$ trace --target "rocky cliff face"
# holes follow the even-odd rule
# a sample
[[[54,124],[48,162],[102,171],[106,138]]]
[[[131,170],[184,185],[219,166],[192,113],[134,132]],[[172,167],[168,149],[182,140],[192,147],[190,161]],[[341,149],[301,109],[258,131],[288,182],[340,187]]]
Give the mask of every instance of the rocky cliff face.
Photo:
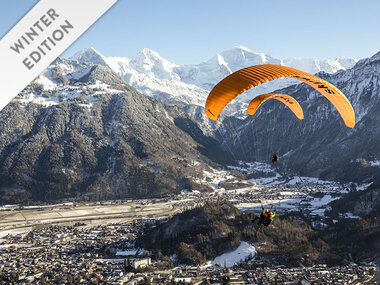
[[[50,200],[74,197],[78,199],[111,199],[129,197],[157,197],[182,190],[189,187],[191,179],[201,175],[203,162],[209,163],[220,158],[228,160],[228,155],[215,146],[216,142],[202,133],[195,123],[190,120],[180,108],[166,106],[152,98],[145,96],[126,84],[123,79],[108,68],[92,64],[81,64],[66,60],[57,60],[49,69],[29,86],[0,113],[0,198],[3,203],[9,203],[29,200]]]

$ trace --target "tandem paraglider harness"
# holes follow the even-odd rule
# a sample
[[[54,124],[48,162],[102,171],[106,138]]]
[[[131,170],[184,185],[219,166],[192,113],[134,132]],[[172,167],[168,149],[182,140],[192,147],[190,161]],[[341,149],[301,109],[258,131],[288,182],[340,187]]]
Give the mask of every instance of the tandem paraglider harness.
[[[264,207],[262,207],[262,211],[260,217],[256,217],[251,221],[254,222],[257,220],[258,220],[257,226],[258,225],[259,227],[262,223],[265,226],[269,226],[271,222],[272,222],[274,217],[276,213],[276,211],[275,209],[272,213],[272,207],[270,210],[266,209],[265,211]]]

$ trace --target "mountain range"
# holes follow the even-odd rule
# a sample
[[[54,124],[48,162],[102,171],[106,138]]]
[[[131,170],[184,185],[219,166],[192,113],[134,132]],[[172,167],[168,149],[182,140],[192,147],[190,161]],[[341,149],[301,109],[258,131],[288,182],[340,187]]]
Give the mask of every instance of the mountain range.
[[[358,60],[350,58],[331,60],[303,59],[291,58],[282,60],[260,53],[254,52],[245,47],[241,46],[217,54],[209,60],[200,64],[188,65],[178,65],[170,62],[162,57],[154,51],[148,49],[144,49],[136,55],[130,58],[122,57],[105,57],[93,48],[85,49],[78,52],[71,59],[81,62],[90,62],[109,67],[123,78],[129,84],[144,94],[151,96],[165,103],[170,104],[176,103],[191,104],[203,106],[209,92],[216,83],[233,72],[244,67],[260,64],[281,64],[300,69],[313,74],[322,71],[329,73],[333,73],[339,70],[345,70],[351,68]],[[248,93],[248,96],[239,99],[245,103],[252,94],[259,94],[286,87],[298,81],[289,79],[272,82],[255,89],[255,93]]]
[[[374,119],[379,110],[378,81],[378,54],[368,59],[358,60],[351,58],[340,58],[333,60],[301,59],[294,58],[278,59],[266,54],[254,52],[242,46],[218,53],[208,61],[192,65],[178,65],[170,62],[151,50],[145,48],[133,58],[105,57],[92,48],[78,52],[71,59],[80,62],[91,62],[109,67],[122,77],[129,84],[142,92],[159,100],[166,104],[182,106],[189,117],[198,124],[205,134],[215,137],[235,158],[245,160],[267,160],[273,152],[281,152],[284,171],[297,171],[305,175],[321,176],[331,179],[343,179],[354,178],[359,181],[373,178],[378,167],[377,163],[380,159],[376,140],[380,135]],[[221,120],[215,123],[208,120],[203,111],[204,102],[209,92],[217,82],[237,70],[248,66],[267,63],[286,65],[317,75],[340,88],[352,104],[356,114],[356,127],[352,130],[345,128],[334,107],[330,104],[316,91],[294,79],[282,79],[269,82],[244,93],[236,99],[223,111]],[[301,122],[295,122],[287,110],[275,103],[269,102],[253,117],[247,117],[246,110],[247,102],[257,95],[274,91],[287,94],[297,98],[307,117]],[[336,171],[329,171],[338,167],[343,169]],[[368,138],[363,142],[362,137]],[[355,175],[350,174],[354,169]]]
[[[156,197],[178,192],[184,189],[211,190],[202,180],[203,170],[210,165],[220,167],[237,160],[256,161],[270,161],[272,152],[280,152],[279,168],[283,173],[290,172],[344,181],[370,182],[379,178],[380,155],[379,146],[379,88],[380,54],[358,61],[354,59],[341,59],[327,61],[291,59],[281,60],[240,47],[219,54],[208,61],[197,65],[176,65],[160,57],[156,52],[145,49],[133,58],[104,57],[94,49],[83,50],[70,59],[59,58],[15,98],[0,114],[0,198],[3,203],[24,201],[74,198],[88,200],[134,197]],[[286,64],[313,73],[334,84],[344,92],[354,107],[357,123],[355,129],[347,129],[333,106],[320,94],[306,85],[287,80],[277,80],[255,92],[274,91],[292,95],[300,102],[305,114],[304,121],[297,121],[290,112],[277,102],[266,102],[254,116],[246,117],[244,105],[254,92],[242,97],[215,124],[206,117],[203,105],[209,91],[217,81],[239,68],[262,63]]]

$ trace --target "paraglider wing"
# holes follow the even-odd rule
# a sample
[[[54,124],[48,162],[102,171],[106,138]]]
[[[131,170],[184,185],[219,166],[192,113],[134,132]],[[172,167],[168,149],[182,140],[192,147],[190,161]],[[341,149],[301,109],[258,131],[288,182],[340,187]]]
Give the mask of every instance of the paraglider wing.
[[[212,120],[216,120],[218,116],[227,104],[242,93],[256,86],[279,78],[290,77],[297,79],[313,87],[328,99],[337,109],[347,127],[353,128],[355,125],[355,116],[354,111],[349,101],[341,91],[333,85],[322,79],[308,73],[292,68],[280,65],[270,64],[263,64],[244,68],[233,73],[222,80],[212,89],[207,99],[205,108],[207,116]]]
[[[249,104],[247,110],[249,115],[254,115],[257,109],[267,100],[271,98],[275,99],[283,103],[295,114],[298,119],[303,120],[304,118],[303,111],[301,107],[297,101],[292,97],[288,95],[281,94],[277,94],[269,93],[270,94],[266,94],[260,95],[254,98]]]

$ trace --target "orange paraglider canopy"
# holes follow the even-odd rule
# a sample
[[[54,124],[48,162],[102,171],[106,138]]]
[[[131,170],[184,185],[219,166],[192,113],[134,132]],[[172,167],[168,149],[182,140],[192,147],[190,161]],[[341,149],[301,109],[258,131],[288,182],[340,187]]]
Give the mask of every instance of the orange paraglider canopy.
[[[291,77],[300,80],[314,88],[327,98],[337,109],[347,127],[353,128],[355,125],[355,116],[354,111],[349,101],[341,91],[333,85],[326,81],[320,78],[305,72],[285,66],[272,64],[263,64],[244,68],[233,73],[222,80],[213,88],[208,97],[206,103],[205,108],[207,116],[212,120],[216,120],[220,113],[228,103],[245,91],[264,83],[280,78],[287,77]]]
[[[247,110],[249,115],[254,115],[257,109],[267,100],[272,98],[277,100],[283,103],[295,114],[298,119],[303,120],[304,118],[303,111],[301,107],[297,101],[292,97],[288,95],[280,94],[275,94],[271,93],[269,94],[265,94],[255,97],[249,104]]]

